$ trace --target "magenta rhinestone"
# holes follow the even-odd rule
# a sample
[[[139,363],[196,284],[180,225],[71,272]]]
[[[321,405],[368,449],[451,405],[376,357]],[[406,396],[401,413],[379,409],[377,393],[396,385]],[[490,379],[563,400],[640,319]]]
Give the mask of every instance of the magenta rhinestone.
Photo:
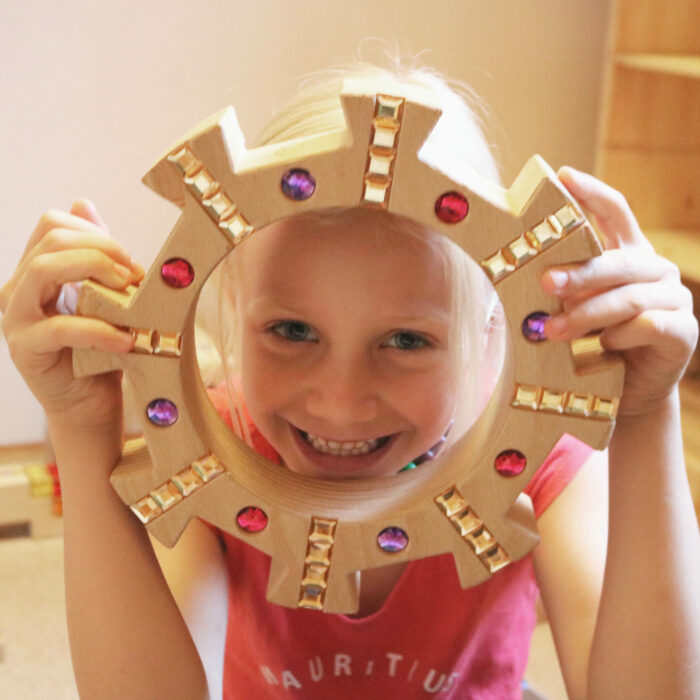
[[[154,424],[161,427],[172,425],[178,420],[178,410],[176,406],[171,400],[160,398],[150,402],[147,408],[147,414],[150,421]]]
[[[498,473],[505,476],[515,476],[521,473],[525,469],[527,461],[525,456],[519,450],[509,449],[501,452],[497,457],[495,461],[495,468]]]
[[[408,536],[404,530],[400,528],[391,526],[384,529],[379,533],[377,540],[379,546],[384,552],[393,553],[401,551],[408,545],[409,540]]]
[[[194,270],[191,264],[187,260],[180,258],[171,258],[161,265],[161,275],[166,284],[174,288],[184,288],[190,285],[194,278]]]
[[[528,315],[523,321],[521,325],[521,329],[524,336],[529,340],[535,342],[540,342],[546,340],[545,329],[545,323],[551,317],[547,312],[537,311]]]
[[[297,201],[305,200],[312,196],[315,190],[316,184],[315,180],[308,170],[296,168],[287,171],[283,176],[281,180],[281,188],[284,194],[290,199]]]
[[[462,221],[466,216],[469,210],[469,205],[467,199],[461,194],[454,191],[444,193],[438,197],[435,203],[435,212],[438,218],[445,223],[456,223]]]
[[[248,532],[254,533],[264,530],[268,523],[268,517],[262,509],[252,506],[241,509],[237,516],[237,523],[240,528]]]

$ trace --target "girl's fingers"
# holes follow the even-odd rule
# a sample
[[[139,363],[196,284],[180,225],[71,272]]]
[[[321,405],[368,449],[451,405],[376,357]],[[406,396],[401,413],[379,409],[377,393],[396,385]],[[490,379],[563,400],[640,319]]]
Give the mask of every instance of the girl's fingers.
[[[683,370],[695,346],[698,336],[698,325],[693,315],[681,310],[669,311],[655,309],[644,312],[633,319],[605,329],[600,338],[602,346],[611,351],[624,351],[642,347],[660,347],[660,341],[663,340],[663,350],[658,354]]]
[[[97,210],[94,204],[89,199],[81,199],[74,202],[70,209],[70,214],[82,218],[95,224],[109,234],[109,229]]]
[[[99,250],[80,250],[67,250],[35,256],[29,263],[24,274],[17,284],[7,315],[25,322],[29,320],[38,320],[46,315],[44,307],[57,299],[63,284],[91,278],[109,287],[116,289],[123,289],[130,283],[136,281],[136,277],[130,269],[121,265]]]
[[[28,348],[28,353],[36,358],[40,356],[52,356],[66,348],[78,348],[95,349],[113,353],[127,353],[133,348],[133,339],[130,333],[119,329],[102,320],[84,317],[66,316],[55,316],[27,326],[20,332],[21,340],[14,344],[16,354],[20,346]],[[18,366],[25,366],[32,360],[16,358]]]
[[[640,251],[630,248],[608,250],[603,254],[590,259],[583,263],[559,266],[548,270],[543,274],[541,281],[544,290],[548,293],[561,298],[566,298],[588,292],[634,283],[659,281],[664,278],[679,280],[680,276],[677,266],[663,258],[647,251]]]
[[[22,257],[23,260],[49,232],[55,229],[72,229],[86,232],[101,237],[108,235],[106,230],[95,223],[82,217],[59,210],[49,210],[42,215],[38,223],[30,237]]]
[[[35,255],[73,249],[95,249],[101,251],[123,266],[132,268],[136,272],[139,266],[133,260],[122,244],[114,239],[100,236],[80,230],[57,228],[47,234],[36,247]]]
[[[563,184],[582,206],[594,219],[600,232],[606,240],[606,248],[619,248],[625,245],[639,245],[651,250],[651,245],[644,236],[624,196],[613,188],[590,175],[567,166],[559,169],[558,176]]]
[[[555,316],[547,322],[546,329],[547,336],[555,340],[575,339],[589,333],[628,322],[642,314],[653,311],[681,311],[688,315],[692,307],[692,296],[688,289],[680,285],[651,282],[648,283],[631,284],[609,290],[587,298],[579,303],[568,306],[564,312]]]

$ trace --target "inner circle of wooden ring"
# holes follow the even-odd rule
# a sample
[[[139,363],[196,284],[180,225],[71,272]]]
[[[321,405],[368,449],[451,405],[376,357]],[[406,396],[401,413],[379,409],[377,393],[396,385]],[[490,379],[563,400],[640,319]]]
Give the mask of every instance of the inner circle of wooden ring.
[[[379,478],[332,481],[299,475],[271,462],[255,452],[233,433],[213,406],[199,374],[194,344],[194,317],[201,289],[217,265],[222,263],[220,258],[209,270],[196,270],[195,283],[199,287],[193,297],[183,332],[183,358],[189,353],[194,361],[181,363],[183,384],[195,387],[198,395],[187,408],[206,445],[221,461],[239,484],[249,490],[260,507],[269,502],[273,492],[275,505],[286,510],[312,516],[326,514],[358,520],[368,520],[408,510],[425,502],[426,493],[437,494],[464,480],[468,472],[473,471],[483,462],[484,455],[501,431],[512,397],[513,379],[515,375],[515,359],[508,324],[506,324],[506,350],[502,370],[486,406],[469,430],[442,455],[416,469],[404,473]],[[250,235],[265,235],[264,229]]]

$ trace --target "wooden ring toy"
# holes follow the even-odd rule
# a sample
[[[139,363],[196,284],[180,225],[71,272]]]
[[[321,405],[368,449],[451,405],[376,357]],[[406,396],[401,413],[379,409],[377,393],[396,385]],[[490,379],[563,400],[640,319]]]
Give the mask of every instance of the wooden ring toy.
[[[441,113],[433,92],[392,82],[346,79],[340,96],[347,124],[344,129],[247,150],[232,107],[211,116],[182,139],[143,178],[146,184],[182,209],[182,214],[142,282],[119,293],[91,281],[83,285],[77,312],[132,330],[134,350],[124,356],[86,349],[73,351],[76,377],[122,369],[141,410],[142,439],[128,442],[110,478],[114,488],[156,538],[172,547],[192,517],[201,517],[271,556],[267,598],[275,603],[342,614],[358,611],[360,571],[392,563],[452,552],[462,587],[475,585],[529,552],[537,542],[535,519],[523,488],[565,431],[602,450],[612,432],[623,381],[623,362],[603,352],[596,335],[568,343],[540,342],[543,318],[558,311],[559,301],[544,293],[538,281],[545,268],[598,256],[602,249],[582,211],[539,156],[531,158],[508,190],[477,176],[459,182],[417,157]],[[278,219],[314,209],[357,206],[383,209],[414,220],[448,236],[481,265],[496,289],[505,312],[509,335],[503,372],[483,414],[447,454],[399,476],[347,482],[317,480],[298,475],[265,460],[233,435],[211,404],[199,375],[194,345],[194,317],[201,286],[222,258],[245,238]]]

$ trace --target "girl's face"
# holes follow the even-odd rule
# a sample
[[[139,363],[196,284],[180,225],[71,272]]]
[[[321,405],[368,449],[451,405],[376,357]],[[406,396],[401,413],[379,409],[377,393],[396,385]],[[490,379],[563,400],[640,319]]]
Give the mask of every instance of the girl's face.
[[[446,262],[436,233],[421,239],[381,225],[382,217],[368,213],[352,213],[339,222],[315,224],[299,219],[281,221],[250,237],[239,251],[236,303],[241,325],[241,363],[244,398],[255,425],[279,453],[290,471],[326,479],[373,477],[391,475],[429,449],[443,436],[453,416],[459,380],[448,344],[450,313],[451,283],[445,274]]]

